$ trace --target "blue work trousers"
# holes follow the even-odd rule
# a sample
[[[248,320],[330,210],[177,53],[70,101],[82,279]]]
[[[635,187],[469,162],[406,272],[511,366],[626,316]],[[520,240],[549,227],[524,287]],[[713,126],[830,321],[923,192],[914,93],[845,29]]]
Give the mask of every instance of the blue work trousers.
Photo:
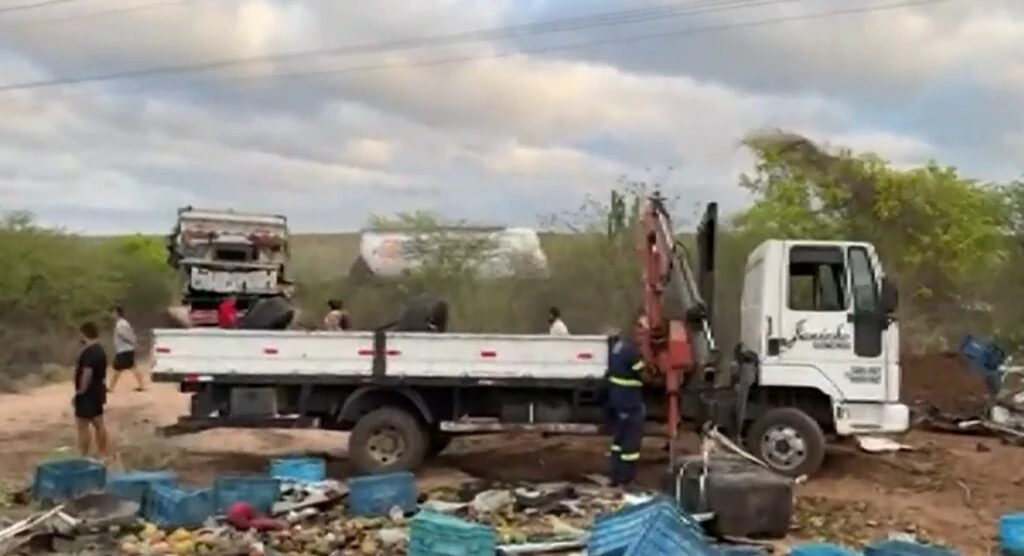
[[[631,483],[635,478],[637,462],[640,456],[645,416],[643,405],[634,407],[622,408],[611,407],[611,428],[612,442],[609,452],[609,477],[615,485],[625,485]]]

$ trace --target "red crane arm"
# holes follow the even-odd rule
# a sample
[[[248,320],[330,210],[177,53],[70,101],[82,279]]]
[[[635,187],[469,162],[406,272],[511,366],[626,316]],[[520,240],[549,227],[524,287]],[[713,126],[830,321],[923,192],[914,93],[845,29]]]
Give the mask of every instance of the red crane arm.
[[[640,332],[637,341],[647,364],[665,381],[667,431],[671,441],[677,437],[680,422],[679,407],[679,391],[686,375],[699,367],[703,369],[717,363],[716,350],[700,288],[683,253],[677,251],[677,244],[672,234],[672,225],[662,197],[656,193],[649,198],[641,216],[638,252],[643,269],[643,310],[648,326]],[[665,294],[669,287],[674,287],[681,307],[680,317],[687,321],[667,318]]]

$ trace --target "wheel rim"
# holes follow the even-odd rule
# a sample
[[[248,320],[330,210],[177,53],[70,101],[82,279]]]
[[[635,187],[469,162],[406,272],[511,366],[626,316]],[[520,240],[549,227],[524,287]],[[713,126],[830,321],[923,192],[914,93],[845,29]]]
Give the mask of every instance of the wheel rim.
[[[761,437],[761,457],[774,468],[787,471],[799,467],[805,460],[807,456],[807,443],[794,427],[779,425],[768,428]]]
[[[375,431],[370,436],[367,443],[367,450],[374,461],[382,465],[391,465],[398,461],[405,454],[406,448],[406,442],[398,430],[392,427],[385,427]]]

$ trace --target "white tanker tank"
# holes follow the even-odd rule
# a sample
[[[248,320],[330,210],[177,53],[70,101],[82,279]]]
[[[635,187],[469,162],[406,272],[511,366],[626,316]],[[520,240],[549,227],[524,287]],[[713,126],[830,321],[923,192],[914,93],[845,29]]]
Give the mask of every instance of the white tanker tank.
[[[422,263],[422,250],[418,247],[436,242],[455,241],[478,242],[483,250],[474,265],[481,276],[490,279],[520,277],[525,275],[544,276],[548,271],[548,260],[543,250],[537,231],[530,228],[509,227],[505,228],[446,228],[424,233],[378,230],[366,230],[361,235],[358,260],[354,263],[350,276],[368,272],[371,276],[387,279],[399,278],[406,272],[416,270]]]

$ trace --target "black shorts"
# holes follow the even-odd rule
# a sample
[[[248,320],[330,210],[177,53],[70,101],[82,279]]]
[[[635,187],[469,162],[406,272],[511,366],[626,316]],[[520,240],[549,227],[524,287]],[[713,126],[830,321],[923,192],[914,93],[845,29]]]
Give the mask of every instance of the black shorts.
[[[79,396],[75,396],[73,404],[76,419],[92,420],[102,416],[104,412],[106,397],[105,391],[99,392],[90,392]]]
[[[118,352],[114,355],[112,366],[114,371],[121,371],[133,368],[136,364],[134,351]]]

